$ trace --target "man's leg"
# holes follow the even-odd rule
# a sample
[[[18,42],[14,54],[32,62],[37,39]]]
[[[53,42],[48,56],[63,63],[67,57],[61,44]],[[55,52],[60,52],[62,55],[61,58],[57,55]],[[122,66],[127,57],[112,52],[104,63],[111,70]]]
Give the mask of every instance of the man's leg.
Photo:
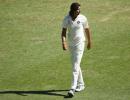
[[[77,83],[76,91],[81,91],[85,88],[82,74],[81,67],[79,67],[79,71]],[[80,62],[81,62],[84,50],[84,47],[85,43],[83,42],[80,47],[79,50],[80,48]]]
[[[78,81],[79,71],[79,65],[76,63],[74,63],[73,67],[73,71],[72,75],[73,73],[72,78],[72,82],[71,89],[74,89],[75,90],[77,86],[77,81],[78,83],[77,79]]]
[[[78,81],[77,86],[84,86],[84,83],[82,73],[81,69],[80,67],[79,72]]]

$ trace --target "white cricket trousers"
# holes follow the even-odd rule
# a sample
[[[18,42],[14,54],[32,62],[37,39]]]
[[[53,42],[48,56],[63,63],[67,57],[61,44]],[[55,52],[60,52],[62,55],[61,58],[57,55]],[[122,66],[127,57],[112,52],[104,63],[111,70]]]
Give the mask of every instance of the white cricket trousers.
[[[72,78],[72,82],[71,89],[76,89],[77,86],[79,86],[83,85],[84,87],[84,83],[81,69],[80,65],[81,61],[83,55],[85,42],[83,42],[79,44],[73,47],[74,46],[70,46],[70,50],[72,61],[72,71],[73,69]]]

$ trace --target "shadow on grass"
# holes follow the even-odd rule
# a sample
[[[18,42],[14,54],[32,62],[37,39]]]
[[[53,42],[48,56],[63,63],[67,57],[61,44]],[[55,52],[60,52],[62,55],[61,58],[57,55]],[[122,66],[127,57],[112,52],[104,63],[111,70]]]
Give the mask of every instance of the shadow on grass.
[[[57,96],[61,96],[65,97],[67,95],[65,95],[60,92],[69,91],[67,90],[44,90],[46,91],[42,90],[44,91],[0,91],[0,94],[15,94],[23,96],[27,96],[29,94],[39,94],[44,95]]]

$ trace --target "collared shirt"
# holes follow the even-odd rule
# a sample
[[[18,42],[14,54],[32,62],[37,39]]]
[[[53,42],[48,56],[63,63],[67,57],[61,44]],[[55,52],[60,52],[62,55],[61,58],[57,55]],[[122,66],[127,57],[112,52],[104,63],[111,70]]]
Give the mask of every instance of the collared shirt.
[[[75,20],[73,21],[70,15],[68,15],[64,18],[63,22],[62,27],[68,29],[68,37],[69,45],[71,46],[75,46],[84,41],[85,41],[84,29],[87,28],[89,28],[88,22],[86,17],[84,15],[80,14],[79,14]]]

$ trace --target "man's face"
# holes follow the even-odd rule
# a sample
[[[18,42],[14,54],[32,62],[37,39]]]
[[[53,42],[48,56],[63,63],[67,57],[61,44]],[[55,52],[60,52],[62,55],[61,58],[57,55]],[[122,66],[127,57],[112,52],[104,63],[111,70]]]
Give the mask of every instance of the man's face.
[[[79,15],[80,11],[80,5],[76,11],[74,11],[74,17],[77,17]]]

